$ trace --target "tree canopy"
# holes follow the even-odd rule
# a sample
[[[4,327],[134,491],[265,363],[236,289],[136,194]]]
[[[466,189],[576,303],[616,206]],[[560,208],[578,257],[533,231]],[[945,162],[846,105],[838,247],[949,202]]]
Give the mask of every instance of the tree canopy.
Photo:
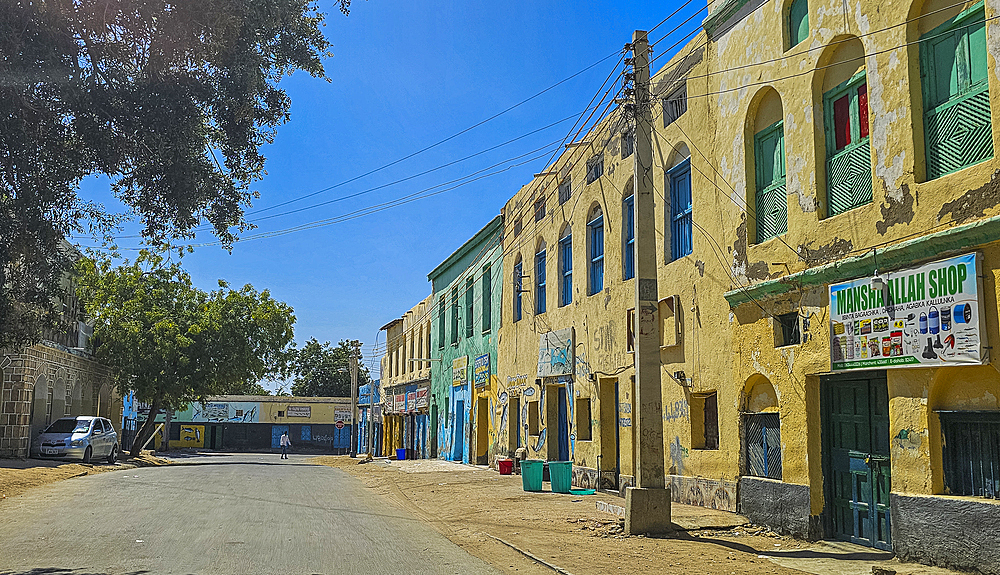
[[[85,176],[103,175],[110,179],[113,193],[140,222],[144,239],[154,245],[192,237],[197,226],[206,222],[227,248],[248,225],[243,211],[257,195],[250,185],[263,176],[265,159],[259,149],[273,140],[276,128],[289,120],[290,98],[277,84],[297,69],[325,79],[322,61],[330,45],[320,30],[324,19],[316,0],[200,0],[180,3],[167,0],[6,0],[0,3],[0,176],[0,312],[0,347],[35,342],[44,323],[51,320],[54,298],[60,296],[60,281],[73,262],[58,243],[76,232],[95,233],[109,239],[122,217],[81,198],[76,190]],[[350,0],[334,2],[346,15]]]
[[[189,403],[220,394],[251,394],[259,391],[259,380],[283,373],[293,335],[294,316],[289,306],[272,298],[267,290],[258,292],[249,284],[236,291],[220,280],[218,290],[207,292],[195,288],[180,263],[167,261],[160,255],[143,250],[134,262],[115,267],[110,260],[82,259],[77,266],[80,298],[95,324],[92,342],[96,358],[113,369],[118,390],[123,396],[133,390],[137,401],[150,403],[152,415],[163,409],[184,409]],[[153,431],[152,416],[138,432],[133,448],[133,456]]]
[[[291,390],[294,396],[330,397],[350,397],[351,391],[350,357],[352,352],[351,342],[342,339],[336,348],[328,342],[321,344],[314,338],[310,338],[302,348],[292,350],[289,354],[288,373],[293,379]],[[359,361],[358,372],[358,386],[365,385],[370,381],[369,371]]]

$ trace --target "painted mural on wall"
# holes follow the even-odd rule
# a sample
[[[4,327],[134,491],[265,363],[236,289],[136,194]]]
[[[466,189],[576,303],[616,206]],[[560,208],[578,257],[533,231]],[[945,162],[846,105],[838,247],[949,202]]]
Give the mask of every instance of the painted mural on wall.
[[[862,278],[830,286],[831,365],[833,370],[914,367],[931,367],[961,364],[983,364],[982,349],[986,346],[985,335],[980,329],[982,304],[979,287],[977,254],[967,254],[915,267],[883,274],[884,288],[875,289],[872,278]]]
[[[170,441],[171,447],[188,448],[204,448],[205,429],[205,425],[194,425],[184,424],[180,426],[180,436],[178,441]]]
[[[258,402],[210,402],[203,405],[196,403],[192,404],[184,413],[174,416],[180,419],[188,419],[192,422],[223,423],[257,423],[260,410]]]
[[[572,375],[574,370],[573,356],[574,344],[573,346],[574,332],[572,327],[559,330],[551,331],[540,335],[537,377],[546,377]]]

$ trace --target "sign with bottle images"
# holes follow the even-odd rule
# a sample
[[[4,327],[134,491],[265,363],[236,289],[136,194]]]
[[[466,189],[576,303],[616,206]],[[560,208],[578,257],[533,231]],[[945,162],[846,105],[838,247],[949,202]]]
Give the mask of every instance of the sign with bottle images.
[[[831,369],[837,371],[877,368],[925,367],[984,363],[982,350],[987,346],[980,316],[982,305],[978,254],[973,253],[934,262],[918,267],[881,274],[881,287],[871,276],[830,286],[830,303]]]

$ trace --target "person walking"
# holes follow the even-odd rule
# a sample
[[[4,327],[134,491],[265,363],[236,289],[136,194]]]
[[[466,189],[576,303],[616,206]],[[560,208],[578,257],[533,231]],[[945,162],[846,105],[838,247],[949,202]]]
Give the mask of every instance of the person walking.
[[[287,453],[288,449],[291,445],[290,439],[286,430],[281,436],[279,441],[281,448],[281,459],[288,459]]]

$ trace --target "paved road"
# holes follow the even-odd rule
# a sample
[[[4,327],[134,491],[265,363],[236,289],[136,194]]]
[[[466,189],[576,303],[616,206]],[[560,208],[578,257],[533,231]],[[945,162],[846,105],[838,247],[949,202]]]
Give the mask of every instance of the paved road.
[[[293,456],[284,462],[275,455],[251,454],[193,458],[184,465],[118,471],[72,479],[30,491],[25,496],[0,503],[0,574],[56,573],[119,574],[127,573],[314,574],[352,573],[419,574],[492,574],[496,572],[406,512],[388,505],[347,474],[337,469],[307,464],[308,456]]]

